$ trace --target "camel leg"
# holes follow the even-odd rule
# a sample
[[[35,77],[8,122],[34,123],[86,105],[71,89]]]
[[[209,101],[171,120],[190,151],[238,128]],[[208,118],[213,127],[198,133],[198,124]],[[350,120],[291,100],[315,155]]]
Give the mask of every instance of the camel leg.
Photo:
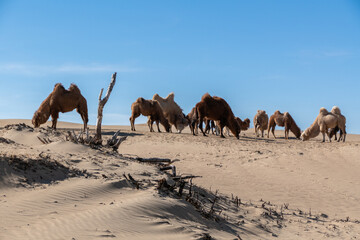
[[[189,126],[191,130],[193,135],[195,136],[195,133],[196,121],[192,121],[190,125]]]
[[[87,113],[87,109],[85,109],[81,108],[80,104],[76,109],[77,111],[80,115],[83,121],[84,125],[84,132],[85,132],[87,128],[88,118]]]
[[[289,129],[286,125],[285,127],[285,139],[288,139],[289,133]]]
[[[161,132],[159,126],[159,120],[156,121],[157,128],[159,133]],[[171,125],[170,127],[170,131],[168,132],[171,132]]]
[[[264,130],[261,130],[262,135],[262,139],[264,136]]]
[[[132,131],[136,131],[135,128],[135,127],[134,123],[136,118],[140,116],[140,115],[141,114],[132,112],[132,114],[130,118],[129,118],[131,125],[131,129]]]
[[[275,132],[275,126],[272,126],[271,129],[271,131],[275,139],[276,139]]]
[[[326,134],[328,137],[330,143],[331,141],[330,135],[327,129],[326,130]]]
[[[340,133],[339,140],[338,140],[339,142],[342,137],[343,141],[344,143],[345,141],[346,135],[346,131],[345,126],[344,128],[340,128]]]
[[[209,135],[210,131],[210,120],[206,120],[205,123],[205,133],[208,133]]]
[[[152,117],[149,117],[147,122],[150,132],[154,132],[153,127],[153,123],[154,121],[150,118]]]
[[[56,130],[57,120],[59,116],[59,112],[53,112],[51,113],[52,121],[52,127],[55,131]]]
[[[340,132],[338,142],[340,142],[341,141],[343,137],[343,133],[341,129]]]
[[[199,123],[199,127],[200,129],[203,134],[203,136],[207,136],[206,135],[203,129],[203,118],[200,117]]]

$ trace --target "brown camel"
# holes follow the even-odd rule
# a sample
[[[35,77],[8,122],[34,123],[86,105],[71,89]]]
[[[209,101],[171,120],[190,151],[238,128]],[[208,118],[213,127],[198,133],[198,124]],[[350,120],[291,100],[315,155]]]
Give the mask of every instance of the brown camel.
[[[256,115],[255,115],[253,120],[256,137],[259,137],[258,132],[260,129],[262,137],[264,137],[264,132],[268,127],[268,116],[264,110],[258,110]]]
[[[249,130],[248,129],[250,126],[250,120],[247,118],[243,120],[245,121],[243,121],[238,117],[235,118],[238,123],[240,127],[240,132],[243,131]],[[230,136],[230,132],[228,127],[226,127],[226,131],[228,136]]]
[[[75,84],[71,84],[68,90],[65,89],[61,83],[57,83],[54,88],[52,92],[41,104],[38,110],[34,114],[32,121],[35,128],[46,122],[51,115],[52,119],[52,128],[56,130],[57,120],[59,117],[59,112],[63,113],[72,111],[76,108],[78,113],[80,114],[84,124],[84,132],[87,128],[88,116],[87,101],[81,94],[80,90]]]
[[[140,116],[140,114],[145,115],[143,116],[148,116],[148,120],[147,123],[151,132],[154,132],[153,128],[153,124],[155,120],[157,126],[158,132],[161,132],[159,126],[159,122],[162,124],[166,131],[167,132],[171,131],[170,130],[170,125],[168,121],[164,116],[163,112],[158,102],[153,100],[144,100],[146,99],[139,97],[131,106],[132,114],[130,118],[131,128],[132,131],[135,131],[135,127],[134,123],[136,118]]]
[[[270,128],[274,138],[276,138],[275,133],[274,133],[276,125],[280,126],[281,127],[285,127],[285,139],[288,139],[289,134],[289,130],[299,139],[301,134],[301,130],[300,129],[296,124],[294,120],[288,112],[286,112],[283,114],[278,110],[274,112],[274,113],[270,118],[268,128],[268,139],[269,137]]]
[[[221,98],[216,96],[212,97],[207,93],[202,96],[201,101],[196,104],[196,116],[191,123],[194,124],[198,119],[199,123],[199,127],[204,136],[206,136],[205,131],[204,133],[202,124],[205,119],[217,121],[220,129],[220,136],[224,139],[223,129],[226,125],[228,127],[235,137],[239,139],[240,127],[230,107],[226,101]]]

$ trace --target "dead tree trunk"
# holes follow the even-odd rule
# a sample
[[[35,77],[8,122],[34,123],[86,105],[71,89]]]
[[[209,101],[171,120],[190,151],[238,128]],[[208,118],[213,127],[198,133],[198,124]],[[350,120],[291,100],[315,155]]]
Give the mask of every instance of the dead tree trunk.
[[[99,145],[102,144],[101,126],[103,115],[103,110],[104,106],[108,100],[112,90],[115,84],[116,80],[116,73],[117,75],[116,71],[112,76],[112,79],[110,84],[107,90],[107,92],[104,98],[102,99],[101,99],[103,91],[103,88],[101,89],[99,97],[98,114],[96,126],[96,130],[95,139],[94,143]]]

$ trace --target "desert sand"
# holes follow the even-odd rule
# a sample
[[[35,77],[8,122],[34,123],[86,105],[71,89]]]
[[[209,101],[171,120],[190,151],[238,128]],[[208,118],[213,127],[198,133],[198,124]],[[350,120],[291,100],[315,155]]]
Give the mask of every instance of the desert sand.
[[[224,139],[214,135],[202,136],[192,136],[188,128],[182,133],[150,133],[146,125],[136,125],[137,132],[130,131],[130,126],[103,126],[103,139],[109,138],[118,130],[127,138],[116,152],[106,148],[94,149],[86,145],[65,141],[67,130],[81,131],[81,124],[59,122],[57,132],[46,127],[33,129],[30,120],[8,119],[0,122],[0,239],[360,239],[360,135],[347,134],[346,143],[330,142],[322,143],[320,136],[305,143],[293,137],[285,141],[283,129],[276,130],[277,138],[256,138],[253,129],[241,132],[240,140],[228,136]],[[198,176],[191,180],[187,179],[182,196],[178,194],[180,186],[158,188],[160,179],[165,179],[169,185],[175,184],[170,170],[162,171],[157,164],[143,163],[143,159],[159,159],[170,160],[175,167],[177,176]],[[38,137],[48,139],[49,143],[43,144]]]

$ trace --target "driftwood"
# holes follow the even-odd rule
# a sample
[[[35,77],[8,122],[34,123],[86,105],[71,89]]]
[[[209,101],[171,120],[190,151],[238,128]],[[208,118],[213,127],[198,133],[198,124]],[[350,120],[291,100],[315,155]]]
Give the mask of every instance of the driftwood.
[[[128,178],[124,172],[123,176],[125,177],[126,181],[131,182],[138,190],[140,187],[140,186],[139,182],[134,179],[130,174],[128,174]]]
[[[118,140],[117,137],[120,133],[120,130],[118,130],[113,136],[112,138],[107,141],[106,147],[112,147],[115,152],[119,147],[122,142],[127,139],[127,136],[122,137],[121,136]]]
[[[38,136],[36,137],[44,144],[48,144],[52,142],[49,138],[45,138],[45,137],[42,138]]]
[[[171,160],[169,159],[152,158],[142,159],[144,158],[138,158],[135,160],[141,161],[139,162],[155,163],[161,163],[165,162],[167,163],[171,163]]]
[[[170,165],[168,166],[160,167],[160,170],[163,171],[168,170],[172,170],[172,176],[175,177],[176,175],[176,166],[172,165]]]
[[[77,144],[79,143],[83,144],[87,144],[94,148],[99,148],[100,145],[96,144],[96,140],[95,137],[89,136],[88,128],[84,134],[81,130],[77,136],[74,130],[70,131],[67,131],[67,135],[65,140],[73,142]],[[120,145],[123,141],[127,139],[127,136],[121,137],[118,140],[117,136],[120,134],[120,130],[116,132],[112,138],[108,140],[106,145],[105,146],[105,147],[111,148],[115,151],[117,151]],[[38,137],[40,141],[41,141],[45,144],[46,139],[41,139]],[[48,143],[51,142],[48,138]]]
[[[203,176],[188,175],[190,176],[179,176],[173,177],[173,180],[177,181],[180,180],[191,179],[196,178],[200,178]]]
[[[94,143],[95,144],[101,145],[102,143],[101,127],[103,115],[103,110],[104,106],[107,102],[109,98],[116,81],[116,73],[117,75],[116,71],[112,76],[112,79],[106,93],[105,97],[102,99],[101,99],[103,91],[103,88],[101,89],[99,97],[98,114],[96,126],[96,132],[95,136]]]

